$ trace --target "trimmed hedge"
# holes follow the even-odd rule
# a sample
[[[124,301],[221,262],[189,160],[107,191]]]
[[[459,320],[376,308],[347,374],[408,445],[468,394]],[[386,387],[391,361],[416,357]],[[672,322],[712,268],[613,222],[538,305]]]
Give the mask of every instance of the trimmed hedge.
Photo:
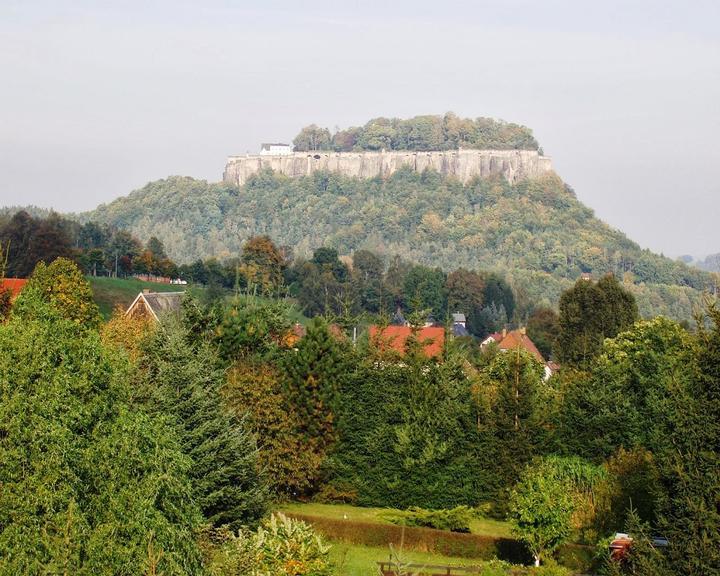
[[[402,540],[404,547],[412,550],[465,558],[476,558],[482,560],[491,560],[495,558],[516,564],[531,564],[532,557],[524,545],[519,541],[509,538],[459,533],[426,528],[397,526],[397,525],[334,519],[317,516],[293,513],[285,513],[290,517],[305,521],[313,526],[316,531],[332,540],[369,546],[386,547],[390,545],[399,546]],[[574,544],[564,544],[558,551],[557,557],[562,565],[580,573],[590,568],[595,551],[593,547]]]
[[[414,550],[466,558],[475,558],[486,560],[497,558],[515,563],[529,563],[532,558],[522,543],[512,539],[460,533],[417,527],[404,527],[391,524],[384,524],[343,520],[301,514],[287,513],[288,516],[308,522],[320,533],[333,540],[365,545],[385,547],[391,544],[399,546],[402,540],[405,547]]]

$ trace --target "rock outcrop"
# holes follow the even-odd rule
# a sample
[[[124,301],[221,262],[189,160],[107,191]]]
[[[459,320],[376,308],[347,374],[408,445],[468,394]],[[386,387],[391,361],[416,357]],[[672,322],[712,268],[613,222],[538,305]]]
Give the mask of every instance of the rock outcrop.
[[[241,186],[253,175],[266,168],[291,177],[305,176],[317,171],[337,172],[347,176],[360,178],[387,177],[402,167],[409,167],[418,172],[431,168],[444,175],[452,176],[465,183],[476,177],[485,177],[500,174],[512,184],[519,179],[536,177],[553,169],[551,158],[540,155],[537,150],[479,150],[461,149],[448,151],[391,151],[340,153],[323,151],[311,152],[297,152],[285,155],[261,155],[232,156],[228,158],[223,177],[225,182]]]

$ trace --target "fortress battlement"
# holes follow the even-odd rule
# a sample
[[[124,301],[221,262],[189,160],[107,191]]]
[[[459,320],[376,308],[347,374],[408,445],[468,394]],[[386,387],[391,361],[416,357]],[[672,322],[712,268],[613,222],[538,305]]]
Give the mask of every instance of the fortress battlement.
[[[223,176],[224,182],[242,186],[252,176],[267,168],[290,177],[308,176],[317,171],[337,172],[346,176],[363,178],[388,177],[402,167],[409,167],[418,173],[432,168],[441,174],[454,177],[465,183],[476,177],[482,178],[499,174],[512,183],[520,179],[537,177],[552,170],[552,159],[539,154],[538,150],[492,150],[461,149],[444,151],[379,151],[345,152],[318,151],[294,152],[290,154],[229,156]]]

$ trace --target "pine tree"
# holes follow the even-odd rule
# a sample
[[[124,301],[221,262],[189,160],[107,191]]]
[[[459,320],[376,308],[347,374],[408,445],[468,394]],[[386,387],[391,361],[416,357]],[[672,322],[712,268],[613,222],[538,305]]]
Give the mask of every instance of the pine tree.
[[[194,347],[189,343],[185,333],[176,323],[168,322],[155,332],[141,358],[144,399],[151,413],[169,415],[174,421],[184,451],[192,460],[190,474],[193,481],[195,497],[206,519],[214,525],[228,525],[233,528],[257,522],[268,506],[266,485],[258,470],[255,439],[249,431],[246,422],[225,407],[219,391],[224,382],[223,372],[217,368],[218,359],[208,344],[202,342]]]
[[[295,413],[299,427],[299,433],[312,445],[320,460],[324,457],[337,438],[335,417],[340,381],[346,373],[345,357],[341,345],[331,333],[325,320],[316,317],[308,327],[306,336],[299,341],[296,354],[289,356],[285,364],[284,393],[290,409]]]
[[[187,458],[181,453],[174,433],[162,417],[151,418],[131,406],[127,377],[130,368],[125,361],[103,348],[97,333],[65,318],[49,303],[32,293],[25,297],[23,318],[14,317],[0,328],[0,544],[0,575],[72,574],[82,576],[101,574],[144,574],[149,541],[160,554],[158,572],[175,576],[198,574],[201,559],[193,536],[201,517],[191,497]]]

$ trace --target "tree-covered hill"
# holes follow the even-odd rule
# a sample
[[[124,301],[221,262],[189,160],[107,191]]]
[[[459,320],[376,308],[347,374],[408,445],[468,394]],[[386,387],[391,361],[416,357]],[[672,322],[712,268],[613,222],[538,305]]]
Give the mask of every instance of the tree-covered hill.
[[[710,287],[713,279],[704,272],[640,248],[619,231],[610,228],[577,199],[573,191],[556,174],[511,185],[502,178],[475,180],[466,185],[433,172],[417,173],[403,169],[387,179],[354,179],[331,173],[319,173],[295,180],[267,171],[255,176],[242,188],[175,176],[148,184],[143,188],[83,216],[91,220],[125,227],[139,237],[157,236],[164,242],[169,256],[180,263],[200,258],[237,256],[243,242],[253,235],[267,234],[279,244],[291,247],[295,256],[309,256],[314,248],[329,244],[345,255],[362,248],[449,270],[460,268],[502,271],[515,289],[520,304],[556,306],[560,293],[585,272],[598,276],[611,271],[633,289],[643,316],[661,313],[687,320],[702,291]]]

